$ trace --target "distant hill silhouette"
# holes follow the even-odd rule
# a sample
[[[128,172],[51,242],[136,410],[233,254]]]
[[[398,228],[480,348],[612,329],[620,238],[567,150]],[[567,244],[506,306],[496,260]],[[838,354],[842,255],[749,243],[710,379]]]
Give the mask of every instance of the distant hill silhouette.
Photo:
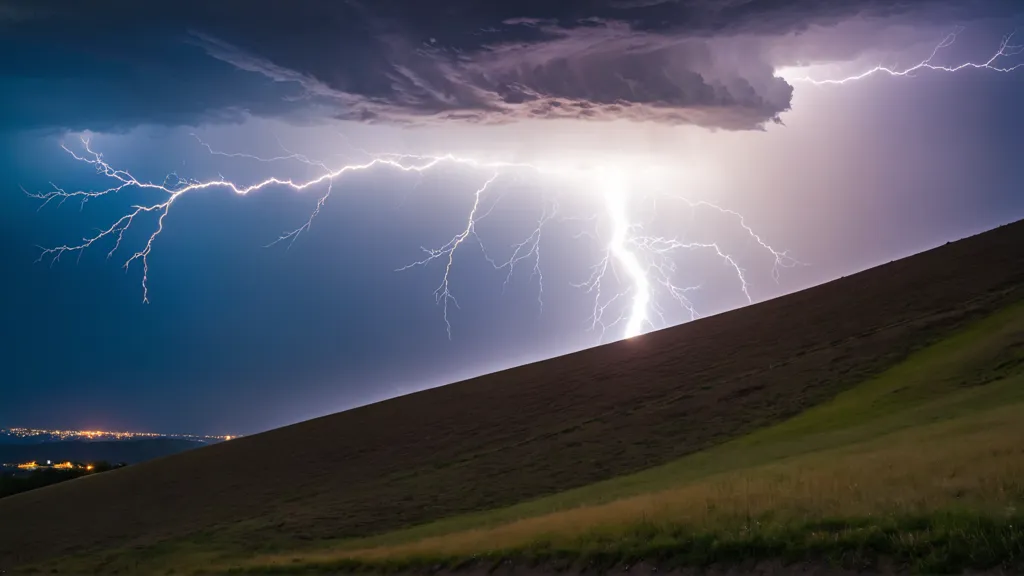
[[[33,444],[0,444],[0,463],[20,463],[32,461],[43,462],[47,460],[54,461],[93,462],[103,461],[133,464],[178,453],[206,445],[201,442],[181,439],[161,438],[146,438],[148,439],[109,441],[72,441],[48,442]]]

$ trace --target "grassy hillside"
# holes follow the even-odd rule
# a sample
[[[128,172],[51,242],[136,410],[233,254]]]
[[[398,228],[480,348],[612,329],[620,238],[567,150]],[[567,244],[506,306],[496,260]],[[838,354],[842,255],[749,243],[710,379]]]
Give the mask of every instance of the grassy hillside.
[[[1024,375],[1024,304],[1018,304],[918,353],[892,369],[792,419],[664,466],[511,508],[442,521],[373,538],[338,542],[320,549],[269,555],[223,565],[255,572],[304,572],[336,568],[365,569],[456,566],[471,562],[490,564],[511,558],[523,562],[556,562],[558,566],[647,562],[688,566],[775,559],[828,561],[863,566],[881,561],[931,571],[953,571],[969,568],[1024,568]]]
[[[859,432],[857,414],[891,411],[893,431],[903,425],[903,412],[926,398],[912,388],[882,395],[893,407],[832,408],[832,416],[810,413],[783,426],[727,443],[835,398],[835,402],[863,392],[855,388],[899,364],[905,371],[908,356],[1021,299],[1024,286],[1024,224],[1019,223],[787,297],[630,340],[432,390],[2,500],[0,518],[20,518],[16,523],[0,522],[0,568],[31,564],[66,555],[76,568],[111,572],[117,568],[154,567],[168,561],[204,562],[298,550],[305,555],[352,546],[350,539],[388,533],[375,543],[399,544],[426,535],[441,535],[469,526],[495,526],[511,519],[663,489],[785,457],[787,446],[805,451],[819,441],[825,449],[877,437],[881,428]],[[835,430],[819,427],[847,417],[852,426]],[[520,550],[525,544],[512,539],[496,541]],[[467,517],[468,512],[503,509]],[[790,491],[780,479],[778,493]],[[993,383],[975,390],[1000,389]]]

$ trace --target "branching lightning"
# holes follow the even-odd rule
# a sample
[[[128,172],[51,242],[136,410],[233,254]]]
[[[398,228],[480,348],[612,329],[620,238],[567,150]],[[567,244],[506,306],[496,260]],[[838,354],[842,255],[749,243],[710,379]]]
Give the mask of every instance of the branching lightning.
[[[858,74],[838,79],[815,79],[808,76],[796,77],[786,77],[790,82],[804,82],[819,86],[828,85],[840,85],[859,80],[878,74],[884,74],[895,77],[913,77],[915,73],[924,70],[943,72],[957,72],[967,69],[980,69],[997,72],[1008,73],[1024,67],[1024,61],[1009,65],[1002,63],[1007,59],[1024,53],[1024,45],[1012,44],[1016,32],[1004,36],[996,52],[987,60],[983,62],[966,62],[952,66],[940,65],[933,63],[939,53],[954,44],[958,36],[964,29],[959,27],[950,33],[935,47],[927,58],[910,67],[903,69],[879,65]]]
[[[445,268],[441,285],[435,291],[435,299],[442,304],[447,333],[451,339],[451,327],[448,315],[448,307],[449,301],[458,307],[458,302],[451,293],[449,279],[454,260],[455,252],[466,239],[471,235],[477,238],[475,229],[478,218],[477,214],[482,196],[490,185],[499,176],[496,172],[475,192],[473,204],[468,216],[466,228],[452,238],[447,244],[438,249],[422,248],[427,254],[426,258],[398,269],[398,271],[403,271],[416,266],[424,266],[436,259],[442,258],[445,262]]]
[[[673,282],[678,268],[674,254],[683,250],[706,250],[715,254],[735,272],[740,289],[749,302],[753,302],[744,269],[716,243],[685,242],[679,238],[648,235],[641,224],[631,222],[629,211],[631,181],[624,170],[600,169],[581,171],[568,165],[548,167],[513,162],[486,162],[449,154],[437,156],[361,152],[368,160],[335,167],[282,147],[284,154],[272,157],[222,152],[196,137],[198,143],[212,155],[267,163],[300,162],[316,169],[319,174],[306,180],[276,177],[245,185],[223,177],[202,181],[184,179],[172,174],[160,183],[138,179],[131,172],[110,165],[86,138],[82,138],[80,153],[61,145],[73,159],[93,166],[98,174],[112,181],[106,189],[70,191],[52,184],[52,190],[27,194],[42,201],[40,206],[78,200],[83,208],[88,201],[136,189],[159,193],[156,202],[134,205],[113,223],[76,243],[41,249],[40,260],[49,260],[51,265],[69,253],[81,254],[98,243],[111,242],[108,258],[119,252],[127,230],[144,225],[141,215],[157,214],[155,226],[146,235],[142,247],[128,256],[122,266],[127,270],[136,260],[142,265],[142,302],[149,302],[149,268],[153,247],[164,228],[172,207],[182,196],[202,190],[224,189],[242,196],[271,187],[297,191],[323,186],[323,191],[306,222],[274,239],[269,245],[287,241],[289,245],[310,228],[333,193],[335,182],[350,172],[383,169],[423,173],[447,163],[482,173],[482,179],[467,213],[464,227],[440,247],[423,247],[423,258],[395,269],[399,272],[436,263],[444,269],[434,296],[441,308],[448,337],[453,337],[449,306],[460,307],[451,280],[457,254],[468,244],[477,244],[494,270],[504,272],[506,287],[518,266],[531,263],[530,280],[537,279],[537,301],[543,312],[544,279],[541,264],[541,246],[545,228],[557,221],[580,220],[608,225],[607,241],[601,243],[599,230],[579,234],[598,240],[601,255],[587,280],[575,285],[594,298],[590,325],[604,339],[607,330],[625,322],[623,337],[632,337],[652,328],[667,324],[662,306],[654,296],[657,290],[679,304],[692,319],[701,316],[688,297],[698,286],[679,286]],[[548,199],[534,229],[521,241],[512,245],[508,259],[496,259],[485,247],[476,229],[497,205],[499,199],[484,202],[502,176],[524,171],[561,178],[578,187],[600,190],[606,214],[582,218],[560,215],[558,197]],[[745,235],[774,257],[773,278],[778,279],[779,268],[799,264],[786,253],[770,247],[748,224],[740,213],[703,201],[693,201],[673,196],[666,199],[682,201],[692,209],[709,209],[734,218]],[[613,320],[610,316],[613,304],[630,301]]]

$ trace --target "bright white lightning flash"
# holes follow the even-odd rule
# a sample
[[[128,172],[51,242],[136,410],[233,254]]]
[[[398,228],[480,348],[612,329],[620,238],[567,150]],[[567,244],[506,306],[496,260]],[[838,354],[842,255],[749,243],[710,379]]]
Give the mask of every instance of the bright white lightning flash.
[[[944,38],[933,50],[927,58],[910,67],[902,69],[879,65],[856,75],[837,79],[817,79],[807,76],[791,76],[787,74],[779,74],[791,82],[802,82],[820,86],[827,85],[841,85],[850,82],[863,79],[876,74],[884,74],[895,77],[913,77],[915,72],[926,70],[942,72],[957,72],[967,69],[980,69],[1004,73],[1012,72],[1024,67],[1024,61],[1012,65],[1000,64],[1006,59],[1024,53],[1024,45],[1016,45],[1011,43],[1016,32],[1004,36],[997,51],[987,60],[983,62],[967,62],[952,66],[939,65],[932,63],[940,51],[953,45],[957,37],[965,28],[959,27]]]
[[[627,247],[630,224],[628,218],[626,196],[626,183],[621,172],[617,170],[606,170],[601,176],[604,198],[612,228],[612,237],[607,248],[622,266],[632,282],[634,291],[633,300],[624,334],[625,338],[631,338],[642,333],[647,321],[647,313],[650,301],[650,284],[644,269],[637,258]]]
[[[487,175],[474,194],[465,227],[439,248],[423,248],[424,258],[396,269],[400,271],[442,261],[444,272],[434,296],[441,307],[449,339],[452,332],[448,304],[459,307],[450,282],[456,252],[468,242],[477,243],[495,269],[505,271],[507,286],[517,265],[527,260],[533,263],[531,278],[538,279],[538,303],[543,307],[543,277],[540,264],[540,247],[544,229],[559,215],[558,199],[547,203],[535,229],[521,242],[513,245],[511,257],[504,261],[491,258],[477,232],[477,225],[489,215],[498,202],[494,200],[486,208],[484,200],[502,174],[525,171],[565,179],[577,186],[601,189],[612,236],[587,281],[577,285],[595,298],[590,328],[600,330],[602,341],[607,330],[625,321],[624,337],[634,337],[655,326],[652,314],[667,325],[661,306],[652,298],[655,283],[694,318],[700,316],[686,295],[697,287],[674,285],[672,278],[678,267],[672,256],[678,250],[710,250],[733,269],[748,302],[752,302],[744,272],[735,259],[714,243],[684,242],[676,238],[646,236],[641,225],[630,222],[628,208],[630,179],[622,169],[580,169],[567,163],[548,166],[507,162],[488,162],[452,155],[429,156],[387,153],[373,154],[360,150],[369,160],[332,168],[325,163],[285,149],[286,155],[271,157],[221,152],[198,140],[211,154],[266,163],[297,162],[319,169],[322,174],[307,180],[273,177],[246,186],[222,177],[208,181],[185,180],[173,174],[160,183],[139,180],[126,170],[113,167],[83,137],[81,154],[62,146],[75,160],[92,165],[99,174],[113,181],[106,189],[69,191],[51,184],[52,190],[28,195],[43,201],[40,208],[52,202],[80,201],[83,208],[87,201],[114,195],[133,188],[160,193],[161,198],[153,203],[135,205],[107,227],[77,243],[42,249],[39,259],[50,258],[51,265],[67,253],[82,253],[98,242],[108,240],[113,244],[106,257],[110,258],[121,246],[125,233],[147,214],[156,214],[156,224],[140,249],[129,256],[123,265],[126,270],[134,261],[141,261],[143,302],[149,302],[149,258],[173,204],[186,193],[221,187],[241,196],[273,186],[298,191],[321,185],[326,188],[309,217],[300,227],[280,235],[271,245],[287,240],[291,244],[301,233],[308,231],[333,191],[334,181],[347,173],[382,168],[422,174],[442,164],[460,165]],[[778,280],[778,269],[799,264],[785,253],[775,250],[750,228],[740,213],[707,202],[668,197],[685,203],[692,209],[709,209],[737,219],[741,231],[774,257],[773,277]],[[620,271],[628,277],[627,288],[621,286],[609,297],[604,287],[609,275],[617,277]],[[614,320],[604,318],[613,303],[629,298],[632,304]]]

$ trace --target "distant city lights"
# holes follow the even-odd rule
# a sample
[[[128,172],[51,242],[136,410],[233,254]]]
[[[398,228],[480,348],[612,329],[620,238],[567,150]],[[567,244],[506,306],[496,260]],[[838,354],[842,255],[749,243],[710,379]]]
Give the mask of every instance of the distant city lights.
[[[41,437],[56,441],[91,440],[126,440],[156,438],[168,438],[192,440],[201,442],[222,441],[237,439],[240,435],[215,436],[211,435],[167,434],[144,432],[109,431],[93,430],[58,430],[23,428],[0,428],[0,436],[4,435],[21,439]]]
[[[20,470],[25,471],[33,471],[41,469],[71,470],[82,469],[90,472],[96,467],[92,464],[81,464],[68,461],[56,463],[47,460],[45,464],[39,464],[37,461],[33,461],[19,464],[4,464],[3,467],[15,467]]]

